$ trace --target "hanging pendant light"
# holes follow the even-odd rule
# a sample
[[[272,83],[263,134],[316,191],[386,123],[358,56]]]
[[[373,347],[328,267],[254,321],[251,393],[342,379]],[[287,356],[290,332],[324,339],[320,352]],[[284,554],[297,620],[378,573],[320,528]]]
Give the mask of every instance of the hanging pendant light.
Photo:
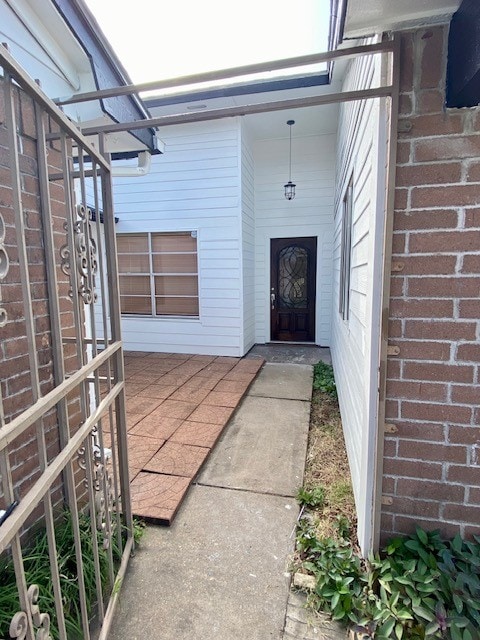
[[[284,186],[284,195],[287,200],[292,200],[295,196],[295,189],[296,185],[291,181],[291,155],[292,133],[292,126],[296,122],[293,120],[288,120],[286,124],[289,126],[289,180]]]

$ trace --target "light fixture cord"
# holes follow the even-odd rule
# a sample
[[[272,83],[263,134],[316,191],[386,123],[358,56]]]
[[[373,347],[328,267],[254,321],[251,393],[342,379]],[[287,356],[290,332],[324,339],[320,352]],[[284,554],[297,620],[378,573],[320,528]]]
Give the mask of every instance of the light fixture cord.
[[[291,152],[292,140],[292,127],[290,124],[289,127],[290,132],[289,139],[289,180],[291,183],[291,172],[292,156]]]

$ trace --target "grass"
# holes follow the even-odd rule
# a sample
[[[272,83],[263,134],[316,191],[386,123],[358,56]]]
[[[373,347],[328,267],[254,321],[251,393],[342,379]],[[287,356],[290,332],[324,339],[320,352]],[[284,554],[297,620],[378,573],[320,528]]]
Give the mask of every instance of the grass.
[[[319,362],[314,368],[314,374],[309,433],[304,482],[297,495],[297,499],[302,506],[302,510],[297,529],[296,546],[293,562],[293,570],[313,574],[309,561],[312,548],[317,549],[318,540],[324,540],[326,545],[325,553],[331,556],[333,563],[339,563],[340,567],[348,564],[358,546],[356,535],[356,514],[349,466],[346,451],[335,383],[332,366]],[[310,597],[308,602],[313,612],[318,612],[321,608],[316,600]]]
[[[305,506],[307,516],[319,537],[337,537],[348,530],[350,536],[355,538],[356,522],[356,515],[348,461],[346,452],[332,366],[321,362],[314,366],[314,376],[309,435],[304,483],[297,496],[299,502]],[[315,505],[301,496],[321,494],[322,500]]]
[[[83,638],[77,576],[77,567],[72,520],[69,512],[63,512],[56,521],[55,532],[58,562],[67,635],[70,640],[79,640]],[[39,596],[38,605],[41,613],[49,614],[51,622],[51,634],[54,639],[58,638],[58,628],[48,550],[48,539],[45,529],[41,528],[33,537],[23,556],[26,582],[28,586],[35,584],[39,586]],[[13,562],[11,556],[4,554],[0,559],[0,638],[9,638],[9,625],[14,614],[21,609],[19,604]],[[95,541],[92,537],[91,522],[87,515],[80,515],[80,535],[82,550],[83,573],[85,585],[88,616],[92,618],[97,599],[93,553]],[[108,598],[110,591],[120,588],[120,584],[110,584],[108,559],[109,551],[104,548],[102,533],[98,531],[98,548],[101,580],[104,599]],[[112,551],[115,567],[119,565],[122,551],[118,548],[116,535],[112,535]],[[143,535],[144,527],[142,523],[134,522],[134,538],[137,543]]]

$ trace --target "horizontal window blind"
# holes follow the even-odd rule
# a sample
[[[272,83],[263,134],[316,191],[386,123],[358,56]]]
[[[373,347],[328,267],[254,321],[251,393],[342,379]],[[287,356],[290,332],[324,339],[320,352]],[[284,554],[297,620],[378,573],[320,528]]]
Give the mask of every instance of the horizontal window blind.
[[[134,315],[199,317],[198,270],[197,241],[196,232],[173,232],[171,233],[151,233],[117,234],[117,241],[121,310],[122,314]]]

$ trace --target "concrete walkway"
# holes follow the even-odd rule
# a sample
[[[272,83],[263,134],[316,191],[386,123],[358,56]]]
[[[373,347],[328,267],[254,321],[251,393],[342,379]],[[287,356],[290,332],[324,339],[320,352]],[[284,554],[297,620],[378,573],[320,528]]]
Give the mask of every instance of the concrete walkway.
[[[172,526],[168,528],[150,526],[130,565],[120,597],[110,638],[114,640],[133,640],[147,637],[153,640],[279,640],[283,635],[289,587],[288,560],[294,546],[294,530],[299,510],[294,497],[302,483],[308,434],[313,367],[307,365],[267,363],[259,374],[193,485]]]

